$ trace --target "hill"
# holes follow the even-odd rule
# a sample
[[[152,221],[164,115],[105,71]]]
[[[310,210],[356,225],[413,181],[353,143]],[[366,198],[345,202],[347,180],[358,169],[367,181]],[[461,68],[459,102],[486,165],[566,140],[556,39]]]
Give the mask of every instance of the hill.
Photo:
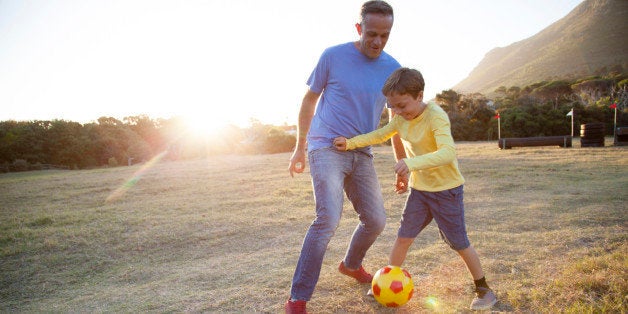
[[[516,86],[523,87],[530,84],[546,80],[587,77],[594,75],[605,74],[612,71],[628,72],[628,22],[628,1],[618,0],[585,0],[566,16],[533,36],[505,47],[496,48],[488,52],[483,59],[465,79],[452,88],[457,91],[464,93],[478,92],[488,95],[500,86]]]

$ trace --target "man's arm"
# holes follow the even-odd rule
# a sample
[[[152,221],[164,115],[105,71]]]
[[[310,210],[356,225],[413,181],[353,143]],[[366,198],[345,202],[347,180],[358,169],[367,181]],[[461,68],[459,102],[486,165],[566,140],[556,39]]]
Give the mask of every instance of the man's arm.
[[[395,134],[391,139],[392,148],[395,155],[395,158],[397,162],[407,157],[402,143],[400,138],[398,134]],[[408,186],[408,182],[409,180],[408,176],[401,176],[396,173],[396,182],[395,189],[398,194],[406,193]],[[389,109],[389,121],[393,119],[394,113],[393,111]]]
[[[295,148],[290,161],[289,170],[291,177],[294,177],[294,173],[302,173],[305,168],[306,137],[310,127],[320,93],[316,93],[308,89],[308,90],[303,98],[299,114],[297,128],[297,140]]]

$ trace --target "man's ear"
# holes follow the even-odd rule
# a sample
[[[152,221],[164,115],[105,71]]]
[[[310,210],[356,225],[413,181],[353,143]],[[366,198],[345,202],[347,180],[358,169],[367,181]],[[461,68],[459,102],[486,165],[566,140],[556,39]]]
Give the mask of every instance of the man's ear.
[[[360,23],[356,23],[355,26],[359,36],[363,35],[362,34],[361,24]]]

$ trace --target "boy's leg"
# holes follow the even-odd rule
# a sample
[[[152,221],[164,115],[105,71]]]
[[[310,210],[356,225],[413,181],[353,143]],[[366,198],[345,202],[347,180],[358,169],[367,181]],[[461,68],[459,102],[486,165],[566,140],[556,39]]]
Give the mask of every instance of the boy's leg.
[[[497,302],[497,298],[486,282],[486,279],[483,272],[478,255],[474,248],[470,245],[468,248],[457,251],[464,261],[473,278],[475,287],[475,296],[470,305],[471,310],[486,310],[491,308]]]
[[[474,248],[470,245],[468,248],[457,251],[462,258],[473,278],[475,287],[475,296],[471,303],[470,308],[473,310],[484,310],[489,309],[498,301],[494,293],[487,284],[485,276],[481,266],[480,260],[478,255]]]
[[[432,202],[430,206],[432,209],[432,213],[438,225],[440,234],[442,238],[452,249],[456,250],[463,260],[472,276],[476,287],[476,295],[471,304],[471,309],[476,310],[490,309],[497,301],[493,292],[487,285],[478,255],[468,240],[464,216],[463,193],[463,185],[459,187],[439,192],[432,193]]]
[[[409,248],[412,244],[414,240],[418,235],[432,220],[432,216],[428,209],[423,202],[424,193],[414,189],[410,189],[410,192],[406,201],[396,239],[389,257],[389,264],[395,266],[401,266],[405,260]]]
[[[396,239],[389,257],[389,264],[395,266],[401,266],[405,260],[409,248],[418,234],[431,222],[432,218],[428,208],[425,205],[423,201],[424,193],[414,189],[410,188],[409,193],[402,216]],[[372,289],[366,295],[373,295]]]
[[[462,258],[466,265],[474,280],[479,280],[484,277],[484,273],[482,269],[480,260],[478,255],[473,246],[469,245],[470,246],[462,250],[457,251]]]
[[[436,221],[439,228],[439,233],[444,241],[461,256],[474,280],[478,280],[483,278],[484,274],[478,254],[470,243],[467,234],[464,216],[463,185],[459,187],[444,191],[431,193],[432,199],[430,206],[432,209],[432,213]]]
[[[406,238],[398,236],[396,239],[389,257],[389,265],[401,267],[406,257],[409,248],[413,242],[415,238]]]

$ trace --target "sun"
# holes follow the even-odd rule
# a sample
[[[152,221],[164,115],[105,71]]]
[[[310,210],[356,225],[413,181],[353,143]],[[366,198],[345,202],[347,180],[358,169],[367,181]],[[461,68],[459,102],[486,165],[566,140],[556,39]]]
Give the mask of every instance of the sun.
[[[219,136],[229,124],[224,121],[220,121],[216,118],[210,115],[202,114],[194,115],[190,114],[183,117],[184,122],[188,131],[193,135],[201,137],[212,137]]]

